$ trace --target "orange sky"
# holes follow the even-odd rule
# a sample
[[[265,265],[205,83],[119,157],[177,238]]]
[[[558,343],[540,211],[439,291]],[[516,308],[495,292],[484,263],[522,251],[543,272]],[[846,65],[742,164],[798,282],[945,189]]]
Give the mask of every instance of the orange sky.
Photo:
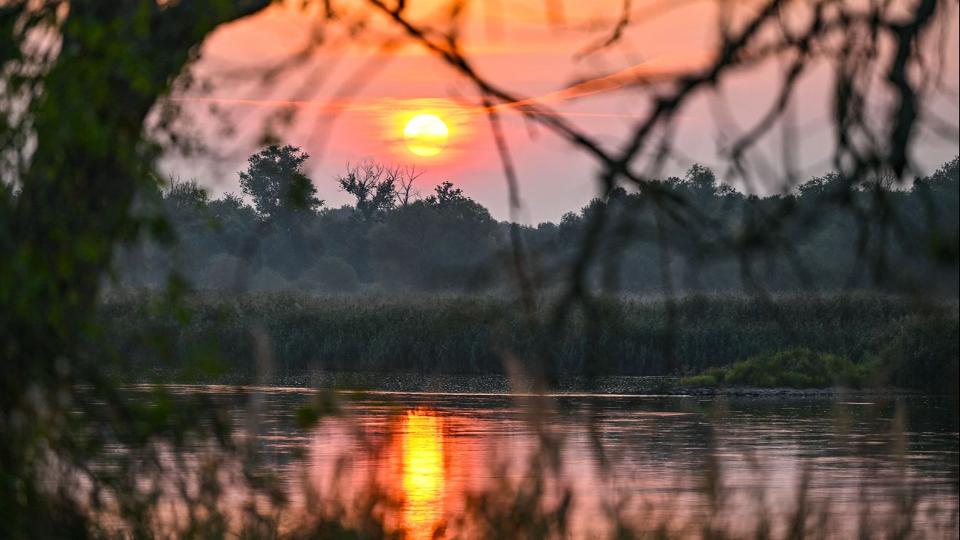
[[[195,71],[211,83],[210,91],[180,96],[202,140],[210,144],[212,152],[195,159],[170,158],[165,164],[172,174],[197,179],[217,193],[237,190],[237,171],[243,169],[246,156],[256,150],[265,120],[289,110],[296,112],[293,122],[278,131],[284,141],[302,147],[313,156],[307,165],[323,199],[332,207],[348,202],[347,196],[336,191],[332,178],[348,162],[370,159],[399,164],[413,164],[424,171],[419,188],[424,193],[443,180],[452,180],[503,220],[509,217],[505,182],[486,118],[473,90],[452,70],[416,46],[407,44],[382,55],[373,46],[399,34],[379,16],[364,16],[361,0],[341,4],[357,19],[365,19],[368,26],[360,41],[347,39],[342,25],[318,23],[317,12],[281,5],[219,29],[206,42]],[[542,99],[571,122],[614,149],[648,104],[646,98],[635,91],[580,86],[575,92],[562,92],[573,82],[628,70],[653,74],[685,69],[705,61],[715,38],[715,8],[708,0],[633,0],[633,11],[645,21],[631,27],[620,44],[601,54],[578,59],[577,54],[605,36],[613,26],[623,0],[579,2],[557,0],[469,1],[460,40],[479,71],[516,94]],[[524,206],[518,218],[529,223],[558,219],[563,212],[577,209],[596,194],[595,163],[544,129],[531,126],[514,112],[503,111],[504,128],[519,175]],[[799,93],[797,159],[811,175],[828,169],[829,130],[824,123],[829,110],[829,72],[820,68],[806,78]],[[717,107],[704,97],[685,107],[677,136],[684,156],[668,165],[668,173],[681,174],[691,161],[717,163]],[[741,127],[749,124],[773,101],[775,65],[725,83],[723,100]],[[449,126],[450,138],[443,152],[429,159],[412,155],[402,143],[403,119],[421,111],[439,115]],[[321,31],[324,43],[305,56],[305,61],[276,76],[266,85],[249,76],[290,57],[317,37]],[[409,1],[414,19],[441,26],[449,0]],[[931,140],[922,144],[917,156],[925,165],[934,166],[958,153],[956,145]],[[947,80],[956,96],[958,28],[955,18],[951,24]],[[211,104],[230,119],[236,130],[222,134],[222,123],[208,112]],[[547,5],[562,6],[562,25],[551,24]],[[956,97],[945,105],[943,116],[957,118]],[[770,141],[768,158],[774,159],[780,141]]]

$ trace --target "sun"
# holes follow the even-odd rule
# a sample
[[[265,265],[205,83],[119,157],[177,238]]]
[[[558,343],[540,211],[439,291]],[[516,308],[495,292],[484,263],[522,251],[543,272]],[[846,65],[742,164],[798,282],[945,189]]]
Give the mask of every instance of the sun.
[[[404,138],[407,149],[416,156],[429,157],[439,154],[443,149],[447,141],[449,133],[447,125],[437,116],[433,114],[418,114],[410,119],[406,124],[403,131]]]

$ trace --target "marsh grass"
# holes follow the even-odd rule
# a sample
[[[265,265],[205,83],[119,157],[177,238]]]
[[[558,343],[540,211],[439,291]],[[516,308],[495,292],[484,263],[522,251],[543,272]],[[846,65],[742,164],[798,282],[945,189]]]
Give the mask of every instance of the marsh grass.
[[[96,316],[103,330],[92,347],[118,351],[139,376],[157,369],[191,380],[206,381],[226,373],[252,377],[258,373],[258,350],[269,357],[271,375],[307,374],[314,371],[443,374],[504,374],[503,351],[522,359],[544,355],[557,375],[630,375],[649,376],[694,374],[761,355],[800,347],[849,360],[855,371],[870,362],[883,366],[882,378],[887,384],[955,394],[957,375],[958,340],[957,305],[919,304],[907,299],[877,294],[782,296],[767,300],[738,296],[692,296],[675,299],[627,297],[602,300],[589,318],[578,312],[559,330],[545,323],[527,324],[516,301],[495,295],[360,295],[318,296],[290,293],[229,295],[199,294],[187,297],[175,311],[168,308],[162,297],[145,294],[112,295],[101,302]],[[549,299],[541,301],[541,319],[545,321],[552,308]]]

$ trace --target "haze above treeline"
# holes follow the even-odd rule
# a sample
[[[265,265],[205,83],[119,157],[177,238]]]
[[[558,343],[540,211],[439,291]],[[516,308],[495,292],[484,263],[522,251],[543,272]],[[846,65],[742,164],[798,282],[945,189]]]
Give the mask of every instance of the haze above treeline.
[[[424,193],[417,192],[418,171],[369,162],[350,166],[330,181],[307,178],[303,171],[307,156],[294,146],[272,146],[251,157],[239,180],[244,193],[213,198],[194,181],[173,181],[155,191],[141,194],[137,210],[152,231],[118,249],[109,290],[152,289],[180,280],[194,288],[240,291],[300,290],[321,293],[419,291],[474,292],[513,291],[517,288],[515,238],[520,240],[526,272],[534,284],[547,289],[565,282],[594,220],[603,214],[595,253],[602,254],[585,274],[589,286],[628,293],[777,291],[863,289],[902,291],[923,290],[927,296],[957,296],[958,161],[956,157],[925,178],[918,178],[909,189],[890,189],[881,178],[850,182],[832,174],[810,178],[789,194],[760,197],[745,195],[719,182],[711,169],[696,164],[681,178],[665,178],[641,195],[618,188],[553,222],[530,226],[498,222],[451,179]],[[321,199],[322,192],[336,189],[350,194],[355,203],[331,209]],[[668,197],[672,205],[652,204],[653,197]]]

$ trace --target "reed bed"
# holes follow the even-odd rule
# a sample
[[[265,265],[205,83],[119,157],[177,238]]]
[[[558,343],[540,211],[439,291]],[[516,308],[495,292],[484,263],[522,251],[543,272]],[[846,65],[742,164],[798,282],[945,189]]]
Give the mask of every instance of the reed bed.
[[[101,331],[94,348],[115,352],[138,373],[156,369],[203,375],[216,373],[289,375],[313,371],[445,374],[503,374],[505,354],[518,359],[544,358],[555,375],[683,375],[728,365],[752,356],[799,347],[846,358],[855,363],[881,362],[887,373],[887,384],[955,394],[958,351],[957,304],[921,303],[893,296],[866,293],[811,296],[781,296],[764,299],[741,296],[688,296],[674,299],[635,297],[609,298],[598,302],[588,317],[583,310],[574,310],[562,325],[555,324],[554,307],[545,300],[534,317],[526,316],[514,300],[492,295],[360,295],[322,296],[292,293],[226,295],[198,294],[178,303],[175,309],[160,296],[133,294],[104,298],[96,315]]]

